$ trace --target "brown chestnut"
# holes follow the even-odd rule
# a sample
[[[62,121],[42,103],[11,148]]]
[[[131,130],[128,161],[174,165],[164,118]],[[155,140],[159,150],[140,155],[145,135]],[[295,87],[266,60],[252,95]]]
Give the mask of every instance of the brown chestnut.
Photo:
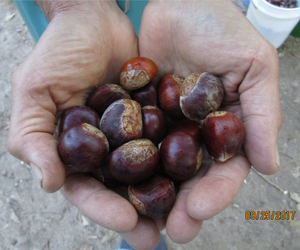
[[[158,69],[156,65],[151,59],[143,57],[134,57],[123,64],[120,75],[120,84],[124,89],[129,90],[133,90],[138,89],[144,86],[152,80],[157,73]]]
[[[116,148],[127,142],[131,140],[138,139],[142,137],[142,119],[141,108],[139,104],[135,101],[130,99],[122,99],[114,102],[108,107],[102,116],[100,123],[100,129],[106,136],[111,146]]]
[[[167,135],[168,133],[168,135],[172,133],[179,132],[183,132],[189,134],[193,137],[200,142],[201,142],[201,128],[199,123],[188,119],[184,119],[174,122],[168,129]]]
[[[223,111],[215,111],[207,116],[203,123],[203,135],[205,143],[208,153],[218,161],[223,162],[234,156],[240,149],[243,145],[245,136],[243,124],[241,122],[235,115],[229,112]]]
[[[196,172],[199,168],[202,162],[203,157],[201,144],[192,136],[186,133],[182,132],[176,132],[167,136],[162,142],[160,146],[160,160],[161,166],[165,174],[170,177],[174,181],[184,181],[192,177]]]
[[[157,88],[158,96],[160,107],[167,115],[173,118],[177,119],[181,119],[185,118],[185,117],[180,107],[180,87],[182,84],[184,80],[184,78],[178,75],[174,74],[168,74],[163,77],[159,82]]]
[[[146,139],[138,139],[126,143],[121,146],[112,152],[109,158],[109,169],[112,175],[119,181],[123,183],[129,184],[136,183],[140,182],[150,177],[155,171],[159,163],[159,155],[158,151],[156,147],[150,140]]]
[[[77,124],[83,123],[87,123],[92,125],[97,128],[99,128],[99,123],[100,119],[98,114],[92,109],[88,107],[84,106],[75,106],[65,110],[60,117],[58,129],[59,135],[65,130],[68,128]]]
[[[100,130],[95,127],[91,125],[86,123],[75,125],[64,131],[60,137],[58,144],[58,152],[61,158],[65,165],[66,169],[72,172],[92,172],[95,168],[100,167],[104,164],[107,158],[109,149],[109,145],[107,140],[104,134]]]
[[[102,166],[97,168],[93,170],[92,174],[94,178],[103,183],[105,186],[110,187],[115,187],[121,185],[121,183],[114,178],[109,169],[107,164],[103,164]]]
[[[132,99],[138,102],[141,106],[142,107],[150,105],[151,106],[157,106],[157,92],[156,87],[153,82],[151,82],[139,89],[132,91],[131,94]]]
[[[111,104],[115,101],[121,99],[131,99],[130,95],[120,86],[115,84],[105,84],[95,87],[93,90],[90,94],[87,101],[87,106],[95,110],[99,115],[101,117],[110,104]]]
[[[167,121],[164,112],[159,109],[158,107],[154,106],[146,106],[142,108],[143,131],[143,138],[146,138],[152,141],[156,145],[162,141],[165,135],[167,127]]]
[[[173,182],[169,178],[162,176],[158,175],[154,175],[149,179],[139,184],[129,185],[128,189],[129,199],[131,203],[135,208],[139,214],[145,215],[152,218],[160,218],[165,216],[169,213],[173,206],[175,202],[176,197],[175,188]]]
[[[210,73],[204,72],[198,72],[190,75],[186,78],[181,86],[180,97],[180,106],[185,116],[191,120],[197,121],[199,122],[205,118],[208,114],[218,109],[223,99],[224,93],[223,86],[221,82],[218,77]]]

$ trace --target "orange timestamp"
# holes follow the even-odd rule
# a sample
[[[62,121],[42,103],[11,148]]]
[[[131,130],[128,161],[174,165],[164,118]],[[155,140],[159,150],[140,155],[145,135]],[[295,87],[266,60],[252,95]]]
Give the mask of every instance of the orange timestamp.
[[[294,220],[294,219],[296,212],[297,211],[246,211],[245,214],[245,219],[248,220],[291,220],[289,219]]]

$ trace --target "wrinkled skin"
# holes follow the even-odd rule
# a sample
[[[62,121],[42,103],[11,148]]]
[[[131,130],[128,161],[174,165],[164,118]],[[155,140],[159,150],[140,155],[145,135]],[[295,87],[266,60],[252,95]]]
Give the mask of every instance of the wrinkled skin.
[[[197,235],[202,226],[202,222],[221,212],[231,203],[249,172],[251,164],[262,174],[273,174],[279,169],[279,159],[276,141],[282,122],[278,84],[278,60],[276,51],[254,28],[230,0],[224,1],[173,1],[151,1],[144,11],[139,38],[139,43],[129,20],[118,7],[114,1],[40,1],[41,6],[51,21],[47,29],[31,54],[15,73],[12,80],[13,102],[8,144],[8,149],[12,155],[39,169],[41,185],[46,192],[54,192],[60,189],[63,195],[89,218],[103,227],[120,232],[130,245],[137,249],[153,249],[159,241],[159,231],[165,227],[170,238],[176,243],[187,243]],[[92,87],[100,83],[110,82],[118,78],[119,70],[125,61],[137,55],[148,57],[155,61],[159,69],[157,79],[166,73],[174,73],[186,76],[195,71],[207,71],[220,76],[225,88],[225,97],[220,109],[231,111],[241,119],[245,128],[246,138],[243,151],[225,163],[213,163],[206,159],[196,176],[182,184],[174,207],[167,218],[154,220],[138,215],[128,201],[104,186],[90,176],[82,175],[67,175],[56,151],[57,139],[55,133],[56,116],[63,110],[72,106],[84,104],[87,96]]]

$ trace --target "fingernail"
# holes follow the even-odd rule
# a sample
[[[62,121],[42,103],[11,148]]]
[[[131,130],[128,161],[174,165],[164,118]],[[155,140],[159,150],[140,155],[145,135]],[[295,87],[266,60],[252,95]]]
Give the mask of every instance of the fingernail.
[[[35,177],[40,184],[40,185],[42,189],[42,182],[43,176],[41,170],[35,165],[31,163],[30,162],[30,166]]]
[[[280,158],[279,153],[277,148],[276,150],[275,156],[276,158],[276,163],[278,167],[279,170],[280,167]]]

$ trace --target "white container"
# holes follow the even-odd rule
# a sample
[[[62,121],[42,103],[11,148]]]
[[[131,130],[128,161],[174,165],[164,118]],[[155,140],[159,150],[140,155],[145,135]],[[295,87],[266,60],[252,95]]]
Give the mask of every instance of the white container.
[[[266,39],[277,48],[284,42],[289,35],[300,19],[300,7],[294,8],[285,8],[279,7],[269,3],[265,0],[251,0],[249,7],[247,11],[247,17],[251,22]],[[297,6],[300,6],[300,0],[297,1]]]

